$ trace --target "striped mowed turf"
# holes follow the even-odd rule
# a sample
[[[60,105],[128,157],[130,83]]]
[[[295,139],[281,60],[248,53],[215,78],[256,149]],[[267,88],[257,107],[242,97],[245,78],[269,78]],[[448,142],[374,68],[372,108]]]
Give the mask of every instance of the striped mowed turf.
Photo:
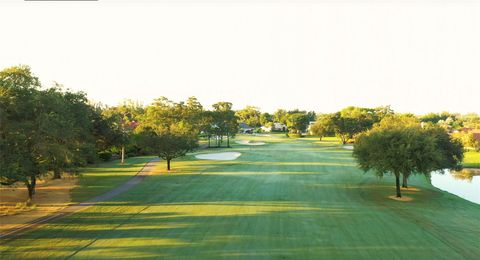
[[[62,218],[0,245],[2,259],[37,259],[41,258],[104,259],[133,258],[140,259],[177,258],[200,259],[320,259],[476,259],[480,254],[480,206],[434,188],[424,177],[413,177],[410,182],[417,190],[404,191],[404,195],[414,198],[409,202],[401,202],[388,199],[395,192],[391,176],[380,179],[368,173],[364,174],[356,166],[350,152],[331,140],[318,141],[312,138],[289,139],[278,136],[256,138],[241,136],[237,138],[267,142],[265,146],[246,146],[233,144],[233,148],[205,150],[200,152],[237,151],[243,153],[236,161],[217,161],[197,160],[192,154],[173,162],[174,173],[162,172],[146,178],[144,182],[113,199],[67,217]]]

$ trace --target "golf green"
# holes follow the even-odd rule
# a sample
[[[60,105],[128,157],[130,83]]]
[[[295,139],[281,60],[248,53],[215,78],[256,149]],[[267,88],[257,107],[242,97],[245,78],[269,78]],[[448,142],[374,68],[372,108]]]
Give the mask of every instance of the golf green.
[[[476,259],[480,254],[480,206],[435,188],[423,176],[412,177],[410,184],[416,188],[402,193],[413,199],[408,202],[391,200],[387,197],[394,194],[394,184],[391,176],[380,179],[369,173],[365,174],[357,168],[351,152],[331,140],[318,141],[312,138],[289,139],[274,135],[270,137],[255,137],[241,136],[236,139],[267,142],[264,146],[233,145],[231,149],[211,149],[212,152],[241,152],[241,156],[231,161],[196,160],[193,154],[172,162],[174,172],[157,174],[148,177],[139,185],[107,202],[92,207],[86,210],[57,220],[0,245],[2,259],[71,258],[75,259],[162,258],[214,259],[218,258],[329,259]]]

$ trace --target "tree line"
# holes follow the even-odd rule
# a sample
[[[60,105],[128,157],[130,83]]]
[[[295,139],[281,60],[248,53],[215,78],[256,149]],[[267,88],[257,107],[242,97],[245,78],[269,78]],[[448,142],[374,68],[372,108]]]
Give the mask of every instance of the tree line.
[[[127,101],[117,107],[109,107],[90,102],[84,92],[72,92],[58,84],[47,88],[42,86],[39,79],[33,74],[28,66],[16,66],[0,71],[0,181],[2,185],[10,185],[17,182],[25,183],[30,201],[35,193],[37,180],[49,174],[54,178],[61,178],[63,173],[76,173],[80,167],[102,160],[110,160],[114,154],[119,154],[122,164],[126,156],[154,154],[166,160],[167,170],[171,170],[171,160],[184,155],[199,146],[199,136],[205,136],[208,140],[208,146],[216,147],[229,146],[229,140],[238,132],[238,122],[230,102],[219,102],[213,105],[212,110],[205,110],[194,96],[183,102],[174,102],[164,97],[157,98],[152,104],[145,107],[135,102]]]
[[[90,102],[85,93],[71,91],[56,83],[52,87],[44,88],[28,66],[16,66],[0,71],[0,182],[5,186],[19,181],[26,185],[30,200],[34,194],[37,179],[52,173],[52,178],[61,178],[63,173],[76,173],[80,167],[102,160],[108,160],[117,155],[123,164],[125,157],[132,156],[154,154],[165,160],[169,171],[173,159],[182,156],[198,147],[200,138],[205,138],[205,147],[230,147],[230,139],[239,132],[239,123],[245,123],[253,127],[268,126],[278,123],[287,126],[289,135],[300,135],[308,131],[321,139],[324,136],[338,136],[342,144],[355,141],[356,145],[354,153],[363,169],[376,169],[372,159],[365,159],[365,154],[374,155],[363,151],[379,148],[366,145],[377,136],[384,131],[395,131],[405,133],[407,137],[418,131],[431,135],[435,133],[435,138],[449,141],[437,145],[453,144],[449,152],[454,151],[455,157],[451,164],[441,166],[445,168],[453,167],[461,157],[456,150],[458,141],[467,146],[474,142],[470,137],[442,134],[465,127],[480,128],[480,117],[475,114],[462,115],[446,113],[424,115],[420,117],[410,114],[396,114],[389,106],[373,108],[347,107],[335,113],[325,114],[318,114],[313,111],[279,109],[273,113],[261,112],[258,108],[251,106],[235,111],[231,102],[220,102],[213,104],[211,109],[205,109],[195,97],[190,97],[186,101],[174,102],[162,96],[146,106],[128,100],[117,106],[110,107]],[[405,186],[410,172],[426,172],[432,168],[421,169],[416,166],[405,166],[405,170],[391,170],[405,177],[403,181]],[[409,142],[405,146],[414,147]],[[380,172],[386,173],[385,167]]]
[[[106,117],[100,107],[89,103],[85,93],[66,90],[60,85],[56,84],[49,88],[42,88],[39,79],[33,75],[28,66],[17,66],[0,71],[0,178],[1,184],[7,185],[22,181],[27,188],[30,200],[35,192],[36,183],[38,178],[50,172],[53,173],[53,178],[60,178],[63,172],[75,173],[79,167],[96,161],[100,151],[104,151],[124,141],[124,136],[121,130],[112,117]]]

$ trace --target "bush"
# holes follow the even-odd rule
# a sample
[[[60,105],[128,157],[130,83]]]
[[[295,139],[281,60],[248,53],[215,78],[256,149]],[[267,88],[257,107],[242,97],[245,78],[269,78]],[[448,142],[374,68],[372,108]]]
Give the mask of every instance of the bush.
[[[103,152],[99,152],[98,155],[100,159],[104,161],[108,161],[111,160],[112,156],[112,153],[108,151],[101,151]]]

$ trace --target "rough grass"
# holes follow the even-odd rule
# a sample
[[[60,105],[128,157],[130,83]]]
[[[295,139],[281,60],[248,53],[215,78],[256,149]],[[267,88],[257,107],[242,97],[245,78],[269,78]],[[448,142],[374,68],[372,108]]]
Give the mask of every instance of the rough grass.
[[[464,167],[469,168],[480,168],[480,152],[470,151],[469,151],[465,153],[464,163],[463,161],[463,163]]]
[[[478,245],[480,234],[480,206],[434,188],[424,177],[411,178],[410,184],[416,188],[402,191],[413,200],[407,202],[388,199],[394,192],[393,178],[378,179],[370,174],[364,174],[357,168],[350,151],[341,148],[330,140],[322,142],[312,139],[289,139],[276,136],[263,138],[240,135],[240,139],[268,142],[265,146],[248,147],[232,144],[234,148],[217,150],[242,152],[242,156],[234,161],[197,161],[192,154],[172,163],[175,172],[152,175],[136,187],[110,201],[56,221],[1,245],[2,259],[36,259],[41,258],[114,259],[118,258],[169,259],[263,258],[284,259],[476,259],[480,253]]]

